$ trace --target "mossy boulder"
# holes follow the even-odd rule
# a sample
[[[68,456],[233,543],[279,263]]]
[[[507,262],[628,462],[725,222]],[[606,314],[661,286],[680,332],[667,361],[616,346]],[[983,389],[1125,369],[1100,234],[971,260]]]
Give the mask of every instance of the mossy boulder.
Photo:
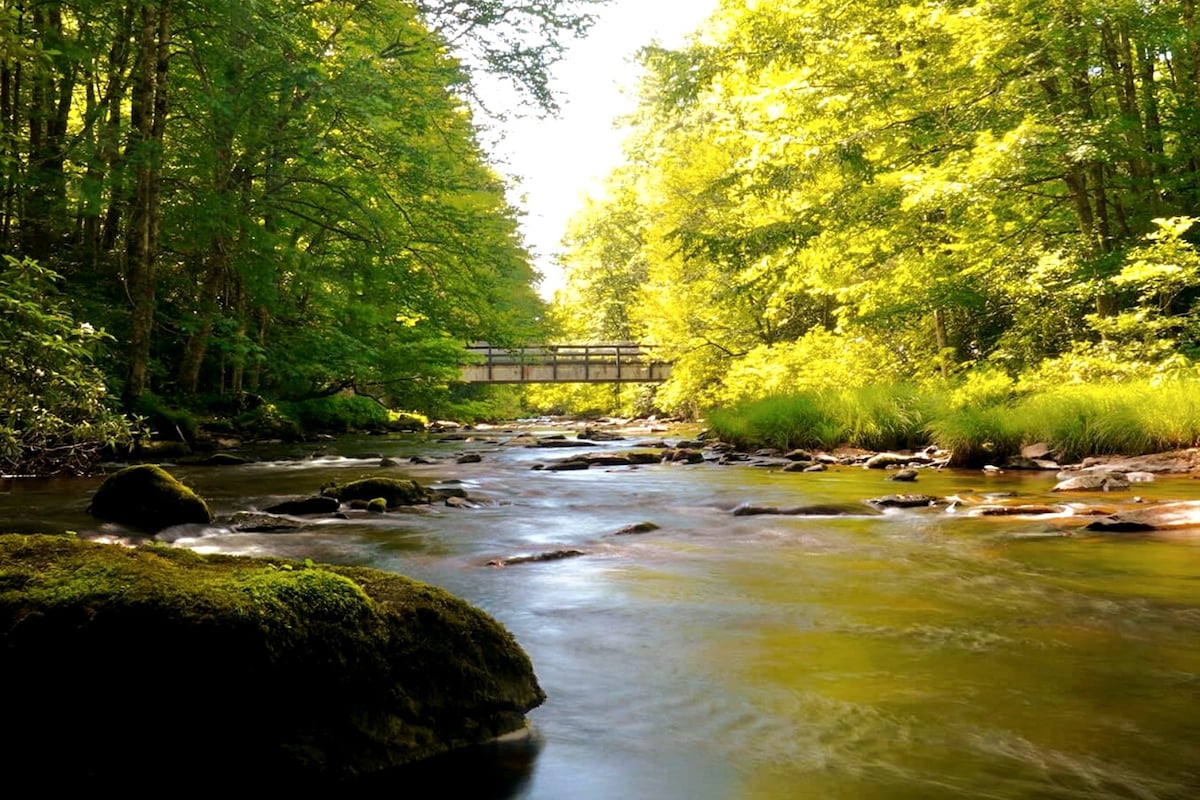
[[[404,479],[381,477],[373,477],[354,481],[340,485],[325,486],[320,493],[324,496],[334,498],[342,502],[361,500],[369,501],[382,497],[389,508],[430,503],[430,492],[415,481]]]
[[[148,787],[162,781],[238,785],[247,781],[306,787],[377,773],[522,729],[525,713],[544,699],[528,658],[508,632],[489,616],[446,592],[397,575],[364,568],[325,566],[243,557],[202,555],[157,544],[133,549],[60,537],[0,535],[0,677],[6,690],[0,748],[8,780]]]
[[[124,468],[107,477],[97,490],[88,509],[91,514],[100,519],[126,525],[152,533],[174,525],[193,523],[206,524],[212,522],[212,515],[205,502],[192,490],[159,466],[144,464]]]

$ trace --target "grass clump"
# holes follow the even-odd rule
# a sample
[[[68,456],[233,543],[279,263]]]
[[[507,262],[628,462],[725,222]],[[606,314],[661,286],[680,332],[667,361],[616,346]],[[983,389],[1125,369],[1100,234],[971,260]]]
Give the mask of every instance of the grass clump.
[[[871,386],[840,390],[816,390],[787,395],[771,396],[732,407],[711,410],[707,416],[712,429],[724,440],[743,448],[768,446],[781,449],[798,448],[818,448],[831,449],[842,444],[874,449],[888,449],[915,446],[927,439],[926,426],[932,406],[917,388],[901,384]]]
[[[923,387],[891,383],[843,390],[812,391],[769,397],[711,411],[708,417],[712,428],[719,437],[743,449],[854,446],[873,450],[917,448],[932,443],[952,452],[951,466],[999,464],[1031,443],[1047,443],[1063,462],[1104,454],[1138,455],[1196,446],[1200,439],[1200,380],[1191,377],[1162,380],[1150,378],[1027,387],[1000,372],[979,370],[951,384]]]
[[[1090,455],[1117,454],[1135,455],[1191,447],[1200,441],[1200,405],[1196,398],[1200,383],[1194,380],[1157,383],[1147,379],[1125,382],[1109,382],[1094,384],[1071,384],[1024,398],[1015,411],[1026,424],[1026,438],[1032,441],[1045,441],[1066,458],[1079,458]]]

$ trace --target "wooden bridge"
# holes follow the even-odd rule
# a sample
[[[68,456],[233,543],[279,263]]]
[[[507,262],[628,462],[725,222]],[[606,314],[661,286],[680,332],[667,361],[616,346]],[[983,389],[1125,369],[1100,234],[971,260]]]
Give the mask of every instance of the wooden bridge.
[[[462,366],[462,381],[474,383],[652,383],[665,381],[670,376],[671,364],[654,357],[655,346],[630,343],[574,345],[542,345],[511,349],[495,347],[485,344],[469,346],[466,350],[473,356],[472,363]]]

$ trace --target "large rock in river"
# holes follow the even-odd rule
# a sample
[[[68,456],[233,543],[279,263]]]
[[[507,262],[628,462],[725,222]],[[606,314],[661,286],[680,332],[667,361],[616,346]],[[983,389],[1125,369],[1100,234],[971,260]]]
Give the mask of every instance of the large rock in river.
[[[430,492],[413,480],[380,477],[357,480],[341,485],[333,485],[324,487],[321,492],[322,496],[331,497],[342,502],[357,500],[370,501],[377,498],[383,498],[389,508],[410,505],[424,504],[430,502]]]
[[[191,523],[207,524],[213,520],[206,503],[190,489],[159,466],[146,464],[126,467],[107,477],[96,491],[88,510],[96,518],[131,526],[152,533],[176,525]]]
[[[159,545],[133,549],[60,537],[0,535],[0,680],[5,689],[0,758],[12,785],[64,784],[161,790],[178,785],[303,787],[371,774],[523,729],[525,713],[545,699],[529,660],[510,634],[489,616],[441,590],[397,575],[363,568],[326,566],[232,556],[207,556]]]
[[[1200,501],[1179,501],[1123,510],[1107,517],[1095,520],[1086,526],[1087,531],[1129,532],[1167,530],[1200,527]]]

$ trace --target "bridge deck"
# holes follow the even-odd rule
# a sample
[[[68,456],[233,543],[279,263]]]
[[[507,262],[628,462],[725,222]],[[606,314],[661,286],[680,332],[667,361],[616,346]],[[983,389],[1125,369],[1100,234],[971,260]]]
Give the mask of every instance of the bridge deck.
[[[466,348],[478,361],[461,367],[463,382],[486,383],[620,383],[625,382],[648,383],[665,381],[669,377],[671,365],[654,357],[654,346],[629,343],[577,345],[544,345],[512,349],[481,345]]]

